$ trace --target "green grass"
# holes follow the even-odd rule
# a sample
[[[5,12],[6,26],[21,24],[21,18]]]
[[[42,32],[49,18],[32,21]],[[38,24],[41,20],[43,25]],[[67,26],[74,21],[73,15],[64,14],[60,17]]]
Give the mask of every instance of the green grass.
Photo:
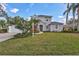
[[[36,35],[33,37],[29,36],[31,37],[21,38],[13,39],[2,42],[0,42],[0,55],[79,55],[79,34],[77,33],[56,33],[50,32],[52,33],[47,32],[49,33],[45,33],[37,35]]]

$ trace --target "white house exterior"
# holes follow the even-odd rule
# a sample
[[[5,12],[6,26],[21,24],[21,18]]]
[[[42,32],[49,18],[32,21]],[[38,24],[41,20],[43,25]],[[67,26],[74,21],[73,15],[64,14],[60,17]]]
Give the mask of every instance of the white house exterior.
[[[10,25],[12,26],[8,26],[8,33],[13,33],[17,34],[18,33],[22,33],[22,30],[16,28],[15,25]],[[0,17],[0,20],[5,20],[3,21],[7,22],[6,18],[4,17]],[[2,29],[1,25],[0,28],[1,29]],[[6,27],[6,26],[5,25],[5,27]]]
[[[59,32],[63,31],[63,28],[64,24],[63,23],[55,22],[50,21],[52,20],[52,16],[42,15],[33,15],[35,16],[31,16],[31,18],[36,18],[34,19],[39,20],[37,27],[38,30],[41,31],[52,31],[50,32],[54,31]]]
[[[55,22],[51,22],[50,27],[50,31],[59,32],[63,31],[63,23]]]

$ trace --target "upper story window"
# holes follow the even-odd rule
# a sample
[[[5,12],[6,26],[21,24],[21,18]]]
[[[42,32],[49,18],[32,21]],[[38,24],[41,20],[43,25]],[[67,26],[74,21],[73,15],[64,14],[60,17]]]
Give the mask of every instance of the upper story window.
[[[48,19],[45,21],[50,21]]]

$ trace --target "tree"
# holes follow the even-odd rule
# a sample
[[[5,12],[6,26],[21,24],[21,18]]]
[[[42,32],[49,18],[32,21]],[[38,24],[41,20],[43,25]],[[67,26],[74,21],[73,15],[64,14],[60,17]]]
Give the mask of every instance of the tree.
[[[68,21],[68,15],[70,11],[69,6],[69,2],[67,5],[67,10],[64,11],[63,15],[66,15],[66,25]]]
[[[8,27],[9,26],[14,24],[13,19],[12,17],[8,17],[7,22]]]
[[[35,30],[38,28],[34,28],[38,25],[39,20],[35,19],[36,18],[31,18],[30,23],[31,21],[32,31],[33,37],[35,32]],[[36,25],[36,26],[35,27],[35,25]]]
[[[75,7],[77,10],[78,20],[77,25],[77,29],[79,32],[79,3],[77,3]]]
[[[15,16],[13,19],[14,24],[16,24],[16,25],[21,23],[21,17],[19,16]]]
[[[5,20],[0,20],[0,25],[1,29],[5,28],[6,27],[6,23]]]
[[[67,10],[63,13],[66,14],[66,24],[68,19],[68,13],[69,15],[70,11],[72,11],[73,19],[73,26],[72,27],[74,32],[75,27],[74,24],[75,19],[76,7],[75,9],[76,4],[74,3],[73,3],[69,5],[69,2],[67,5]]]
[[[75,21],[75,16],[76,10],[75,5],[76,7],[75,3],[72,3],[71,8],[72,8],[73,20],[73,32],[75,29],[74,23]]]
[[[27,20],[28,32],[30,29],[30,31],[33,35],[34,36],[35,31],[36,33],[36,28],[34,27],[37,27],[39,20],[36,19],[32,17],[28,22]]]
[[[7,21],[8,20],[8,16],[6,11],[4,7],[5,6],[6,6],[4,3],[0,3],[0,17],[4,17]],[[5,25],[5,21],[3,20],[0,21],[1,23],[2,21],[1,26],[3,27]],[[6,29],[8,27],[6,22]],[[3,24],[2,25],[2,23],[3,23]]]

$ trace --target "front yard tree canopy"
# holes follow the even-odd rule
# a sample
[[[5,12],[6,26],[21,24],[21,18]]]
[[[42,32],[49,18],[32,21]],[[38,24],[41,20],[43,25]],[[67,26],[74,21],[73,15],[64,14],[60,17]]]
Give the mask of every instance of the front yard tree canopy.
[[[18,36],[18,37],[21,37],[22,36],[22,37],[25,37],[28,36],[29,34],[32,35],[33,32],[35,32],[34,30],[32,31],[33,28],[31,27],[34,26],[35,27],[35,25],[38,23],[38,20],[35,19],[30,19],[29,21],[23,19],[22,17],[19,16],[16,16],[16,17],[12,18],[13,22],[11,22],[13,24],[16,25],[16,28],[21,29],[23,32],[22,34],[18,34],[18,35],[16,35],[16,37]],[[34,23],[34,25],[31,24]],[[14,23],[13,23],[14,22]],[[35,28],[34,29],[35,29]]]
[[[7,27],[6,26],[6,21],[4,20],[0,20],[0,29]]]
[[[7,24],[8,16],[6,11],[4,7],[6,5],[1,3],[0,4],[0,34],[2,32],[6,32],[4,30],[8,31],[7,30],[7,26],[8,28]]]
[[[79,15],[78,10],[79,12],[78,8],[79,10],[79,3],[68,3],[67,6],[67,10],[65,10],[64,14],[63,12],[64,16],[66,13],[66,25],[69,25],[67,24],[68,22],[68,17],[70,12],[71,12],[73,17],[72,18],[72,28],[74,32],[75,30],[75,29],[79,30],[79,28],[76,28],[75,27],[75,20],[76,18],[75,17],[77,12],[77,16],[79,16]],[[77,21],[78,19],[77,26],[78,27],[79,27],[79,17],[78,18]]]
[[[14,16],[16,17],[11,18],[13,17],[9,17],[8,22],[8,23],[11,27],[11,25],[16,25],[16,28],[20,29],[24,31],[25,31],[25,30],[27,26],[25,25],[27,25],[27,21],[25,20],[23,20],[25,19],[19,16]]]

